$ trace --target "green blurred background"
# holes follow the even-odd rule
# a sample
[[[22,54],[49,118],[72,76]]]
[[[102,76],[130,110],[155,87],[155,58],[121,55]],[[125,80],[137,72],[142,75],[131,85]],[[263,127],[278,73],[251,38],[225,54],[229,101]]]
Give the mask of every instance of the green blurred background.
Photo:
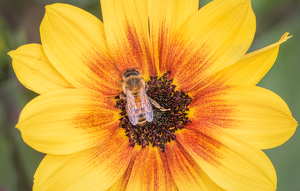
[[[17,122],[20,112],[26,103],[38,95],[33,92],[28,90],[19,83],[13,71],[10,57],[7,54],[7,52],[27,43],[40,43],[39,26],[42,20],[44,13],[44,6],[55,2],[68,3],[82,8],[93,14],[102,20],[100,4],[99,0],[0,0],[0,191],[29,191],[32,187],[32,182],[34,173],[44,155],[32,149],[24,143],[18,130],[14,128]],[[274,91],[286,101],[296,120],[300,122],[300,8],[300,0],[252,0],[252,5],[257,18],[257,32],[253,43],[249,51],[253,51],[278,41],[281,36],[285,32],[289,32],[293,37],[281,45],[277,61],[273,67],[258,85]],[[281,146],[265,151],[270,158],[276,168],[278,179],[278,191],[300,191],[300,131],[298,130],[291,139]],[[200,7],[211,1],[209,0],[200,0]]]

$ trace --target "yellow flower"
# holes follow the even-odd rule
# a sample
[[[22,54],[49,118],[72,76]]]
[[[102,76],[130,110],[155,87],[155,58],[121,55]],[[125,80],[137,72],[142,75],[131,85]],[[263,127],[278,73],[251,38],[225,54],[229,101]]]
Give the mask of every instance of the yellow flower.
[[[288,39],[288,33],[284,34],[278,42],[251,53],[245,54],[252,42],[256,28],[255,16],[252,10],[250,0],[215,0],[198,11],[198,0],[101,0],[104,24],[92,15],[78,8],[64,4],[54,4],[46,7],[46,13],[40,28],[42,45],[36,44],[25,45],[9,53],[13,60],[13,67],[20,82],[29,89],[41,94],[26,105],[21,113],[17,127],[20,131],[25,142],[36,150],[47,154],[36,171],[34,178],[34,190],[125,190],[134,191],[147,190],[188,190],[239,190],[276,190],[277,179],[275,170],[271,162],[261,149],[272,148],[282,144],[292,136],[296,128],[297,124],[285,102],[271,91],[255,86],[275,62],[280,44]],[[143,126],[134,126],[128,120],[125,108],[126,101],[113,99],[122,92],[121,78],[126,69],[138,67],[139,71],[149,86],[148,96],[172,111],[160,111],[153,105],[154,119]]]

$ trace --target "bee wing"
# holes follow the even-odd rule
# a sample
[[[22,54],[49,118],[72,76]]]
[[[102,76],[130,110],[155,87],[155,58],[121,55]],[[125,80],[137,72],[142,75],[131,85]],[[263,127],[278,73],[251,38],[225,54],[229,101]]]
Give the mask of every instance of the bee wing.
[[[135,99],[134,97],[128,89],[126,88],[127,104],[127,111],[128,117],[130,121],[133,125],[136,125],[138,123],[140,115],[139,109],[136,105],[135,103]]]
[[[152,122],[153,120],[153,110],[150,102],[146,94],[144,87],[141,90],[141,114],[148,122]]]

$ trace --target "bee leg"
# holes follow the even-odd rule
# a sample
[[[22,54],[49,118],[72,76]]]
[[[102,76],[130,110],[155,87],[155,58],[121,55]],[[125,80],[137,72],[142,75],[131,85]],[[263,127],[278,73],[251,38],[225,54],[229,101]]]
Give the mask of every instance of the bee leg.
[[[149,91],[148,90],[148,84],[145,84],[145,92]]]
[[[149,97],[148,97],[150,101],[154,106],[162,111],[169,111],[172,109],[168,108],[170,109],[166,109],[160,106],[156,101]]]
[[[122,94],[119,94],[120,99],[125,100],[126,102],[127,98],[126,95],[121,93]]]

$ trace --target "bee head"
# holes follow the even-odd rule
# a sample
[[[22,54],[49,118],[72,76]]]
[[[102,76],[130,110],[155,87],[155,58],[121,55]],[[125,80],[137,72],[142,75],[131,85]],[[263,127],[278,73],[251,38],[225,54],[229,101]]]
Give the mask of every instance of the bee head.
[[[138,70],[137,69],[139,68],[129,68],[128,70],[127,68],[123,74],[123,80],[124,80],[129,77],[132,76],[140,76],[140,74]]]

